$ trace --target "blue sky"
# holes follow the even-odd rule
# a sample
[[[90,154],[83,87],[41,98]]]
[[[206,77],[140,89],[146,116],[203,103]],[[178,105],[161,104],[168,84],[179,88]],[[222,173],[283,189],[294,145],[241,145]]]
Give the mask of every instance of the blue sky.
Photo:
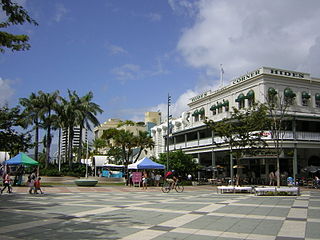
[[[318,30],[320,23],[320,1],[314,0],[305,1],[295,0],[272,1],[228,0],[104,0],[85,1],[81,0],[54,0],[50,1],[34,0],[21,0],[19,1],[40,26],[24,25],[7,30],[30,35],[32,48],[28,51],[16,52],[7,51],[0,55],[0,103],[9,102],[11,106],[15,105],[20,97],[28,97],[31,93],[41,90],[47,92],[58,90],[65,97],[67,89],[76,90],[80,96],[91,90],[94,94],[94,102],[98,103],[105,112],[98,117],[101,122],[109,118],[143,120],[144,112],[161,110],[165,116],[167,93],[172,95],[173,102],[172,113],[178,117],[187,107],[188,99],[208,89],[216,88],[219,82],[219,65],[223,64],[226,81],[262,66],[270,66],[308,72],[320,78],[319,58],[320,50],[320,34]],[[4,17],[0,13],[0,21]]]

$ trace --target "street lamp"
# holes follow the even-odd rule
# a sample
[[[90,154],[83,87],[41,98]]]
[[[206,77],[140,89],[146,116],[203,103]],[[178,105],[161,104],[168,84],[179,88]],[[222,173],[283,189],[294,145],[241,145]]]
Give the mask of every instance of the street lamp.
[[[87,136],[87,141],[86,156],[86,172],[85,177],[88,178],[88,160],[89,150],[88,146],[89,146],[88,138]]]
[[[171,97],[168,92],[167,110],[167,164],[166,168],[168,172],[169,170],[169,141],[170,125],[169,121],[170,119],[170,109]]]

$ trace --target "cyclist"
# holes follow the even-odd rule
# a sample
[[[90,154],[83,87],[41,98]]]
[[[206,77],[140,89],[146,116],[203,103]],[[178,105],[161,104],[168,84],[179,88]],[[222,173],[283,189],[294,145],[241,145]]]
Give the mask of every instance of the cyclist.
[[[170,170],[172,171],[168,171],[165,176],[165,180],[170,184],[170,188],[173,189],[174,189],[175,186],[178,180],[175,170]]]

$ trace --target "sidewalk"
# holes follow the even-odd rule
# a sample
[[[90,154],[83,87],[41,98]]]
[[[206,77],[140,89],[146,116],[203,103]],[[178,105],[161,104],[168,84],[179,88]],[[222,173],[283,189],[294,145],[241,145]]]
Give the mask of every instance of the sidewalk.
[[[160,240],[184,239],[188,240],[201,239],[210,240],[214,239],[225,240],[253,239],[280,240],[313,240],[320,239],[320,191],[304,190],[301,196],[271,197],[258,197],[251,194],[217,194],[214,186],[194,186],[186,187],[183,193],[170,192],[166,194],[161,192],[160,188],[151,188],[144,190],[139,188],[111,186],[90,188],[84,187],[59,186],[44,188],[45,194],[31,195],[27,193],[28,187],[16,187],[13,194],[4,193],[0,198],[1,203],[0,212],[0,240],[36,239],[104,239],[147,240],[151,239]]]

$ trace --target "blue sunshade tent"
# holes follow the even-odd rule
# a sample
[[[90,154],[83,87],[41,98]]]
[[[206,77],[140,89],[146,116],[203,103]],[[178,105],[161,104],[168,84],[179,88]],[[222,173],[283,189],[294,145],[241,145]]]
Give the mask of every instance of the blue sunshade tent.
[[[8,160],[3,162],[3,164],[8,165],[24,165],[29,166],[38,165],[39,163],[26,155],[25,153],[19,153],[19,154],[12,158]]]
[[[128,169],[165,169],[165,166],[161,164],[157,163],[146,157],[144,157],[144,158],[140,160],[133,164],[128,165]]]

